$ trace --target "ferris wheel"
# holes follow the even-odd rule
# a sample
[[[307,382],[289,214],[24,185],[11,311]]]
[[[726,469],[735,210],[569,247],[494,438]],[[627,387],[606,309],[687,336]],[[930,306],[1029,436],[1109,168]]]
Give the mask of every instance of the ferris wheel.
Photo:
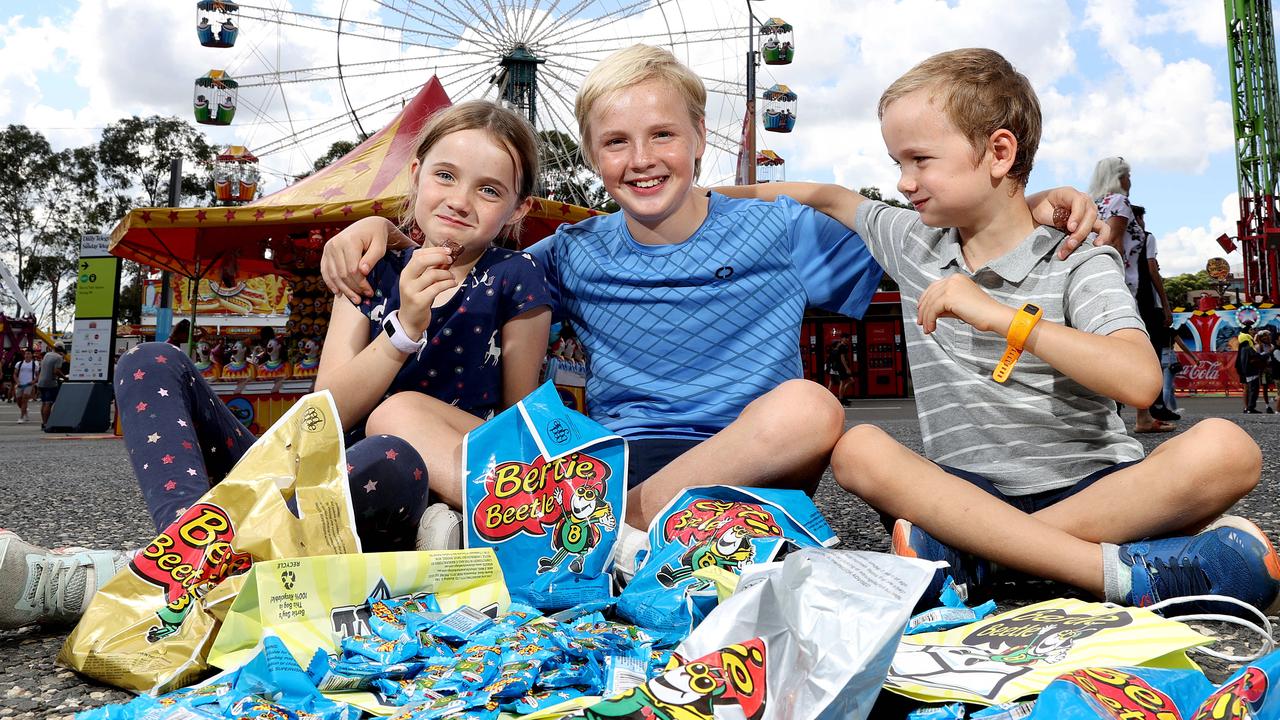
[[[544,163],[553,167],[568,161],[576,147],[577,127],[572,108],[577,89],[589,70],[606,55],[637,42],[665,47],[703,78],[707,91],[707,146],[700,183],[710,185],[734,182],[748,96],[746,60],[751,33],[758,31],[742,0],[490,0],[337,0],[319,6],[338,9],[332,15],[300,9],[303,3],[263,0],[257,5],[221,0],[201,0],[233,10],[238,38],[226,65],[239,87],[235,143],[252,147],[267,173],[309,165],[310,159],[336,140],[355,140],[377,131],[435,74],[454,103],[475,98],[499,100],[527,115],[544,140]],[[598,193],[560,199],[589,206],[599,202]]]

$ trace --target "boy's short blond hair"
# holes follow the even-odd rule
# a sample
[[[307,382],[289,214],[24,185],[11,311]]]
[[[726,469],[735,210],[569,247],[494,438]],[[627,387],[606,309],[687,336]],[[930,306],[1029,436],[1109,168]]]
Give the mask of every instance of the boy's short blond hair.
[[[637,44],[611,54],[601,61],[589,72],[576,96],[574,110],[579,129],[581,152],[588,165],[595,170],[595,164],[590,149],[590,113],[597,103],[607,99],[617,91],[652,80],[657,80],[678,91],[684,101],[693,125],[697,127],[705,118],[706,91],[702,80],[670,52],[662,48],[641,44]],[[700,158],[695,164],[695,178],[700,171]]]
[[[968,139],[979,159],[985,154],[986,141],[998,129],[1008,129],[1018,141],[1017,152],[1008,176],[1025,188],[1031,173],[1041,134],[1042,118],[1038,98],[1028,79],[1018,71],[999,53],[986,48],[967,48],[937,54],[918,64],[889,86],[880,97],[878,112],[881,119],[890,103],[918,90],[929,90],[932,99],[940,105],[953,125]]]

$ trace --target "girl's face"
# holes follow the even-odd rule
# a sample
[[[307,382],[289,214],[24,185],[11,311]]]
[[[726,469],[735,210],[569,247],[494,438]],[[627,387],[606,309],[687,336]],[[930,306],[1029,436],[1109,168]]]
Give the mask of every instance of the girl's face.
[[[428,244],[438,246],[450,240],[463,246],[463,257],[474,257],[487,248],[505,227],[518,222],[531,206],[532,198],[519,199],[516,167],[508,149],[487,132],[478,128],[452,132],[438,141],[420,161],[415,160],[410,169],[418,188],[413,214]]]

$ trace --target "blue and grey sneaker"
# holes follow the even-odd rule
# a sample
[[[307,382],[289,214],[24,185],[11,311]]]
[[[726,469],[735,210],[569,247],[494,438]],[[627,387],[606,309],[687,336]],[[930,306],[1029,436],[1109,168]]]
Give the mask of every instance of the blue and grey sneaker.
[[[129,563],[131,554],[126,551],[70,549],[53,551],[26,543],[11,531],[0,529],[0,629],[15,628],[37,623],[72,623],[79,619],[93,594],[117,572]]]
[[[988,561],[954,549],[933,538],[927,532],[904,519],[897,519],[893,528],[891,552],[895,555],[949,563],[950,567],[937,570],[932,581],[918,602],[917,608],[932,608],[940,605],[940,596],[946,579],[949,575],[954,582],[961,597],[967,600],[974,592],[990,582],[994,566]]]
[[[1131,588],[1123,603],[1138,607],[1145,607],[1170,598],[1200,595],[1223,595],[1243,601],[1268,614],[1275,614],[1280,606],[1280,557],[1263,531],[1247,519],[1231,515],[1224,515],[1196,535],[1135,542],[1118,546],[1119,560],[1130,572]],[[1166,615],[1206,613],[1241,615],[1242,609],[1230,603],[1192,602],[1171,605]]]

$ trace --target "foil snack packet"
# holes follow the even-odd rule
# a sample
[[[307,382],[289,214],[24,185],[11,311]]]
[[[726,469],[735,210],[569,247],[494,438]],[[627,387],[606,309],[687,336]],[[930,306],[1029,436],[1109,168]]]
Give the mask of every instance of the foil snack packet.
[[[627,484],[627,449],[624,441],[587,417],[564,407],[554,384],[547,382],[523,400],[466,435],[463,447],[465,504],[463,513],[467,548],[493,547],[513,600],[547,611],[612,597],[611,556],[619,524],[624,521]]]
[[[349,492],[342,428],[333,400],[327,391],[304,396],[253,445],[229,473],[135,556],[128,566],[105,584],[93,597],[82,618],[64,644],[58,658],[61,664],[101,681],[133,691],[157,694],[187,685],[208,667],[206,656],[221,623],[254,563],[271,559],[360,552]],[[296,516],[285,502],[296,500]]]

